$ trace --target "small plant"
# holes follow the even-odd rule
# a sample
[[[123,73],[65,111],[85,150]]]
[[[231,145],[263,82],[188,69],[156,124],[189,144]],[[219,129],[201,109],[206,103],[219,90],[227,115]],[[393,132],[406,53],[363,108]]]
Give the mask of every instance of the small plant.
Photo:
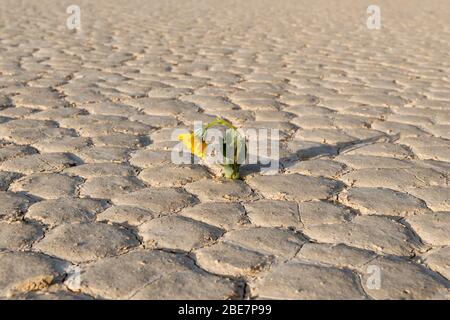
[[[239,171],[241,164],[245,158],[246,147],[245,140],[240,135],[237,128],[231,123],[223,119],[218,118],[192,133],[180,134],[178,138],[187,148],[190,152],[201,159],[205,159],[207,156],[208,143],[206,141],[207,130],[216,126],[222,126],[226,127],[225,137],[222,142],[222,147],[220,151],[223,157],[220,163],[224,177],[235,180],[240,178],[240,174]]]

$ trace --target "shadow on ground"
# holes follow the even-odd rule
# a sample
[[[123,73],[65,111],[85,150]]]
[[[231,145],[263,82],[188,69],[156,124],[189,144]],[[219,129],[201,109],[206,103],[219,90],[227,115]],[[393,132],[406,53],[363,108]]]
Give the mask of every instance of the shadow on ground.
[[[241,176],[244,177],[260,172],[264,174],[275,174],[295,165],[300,161],[306,161],[314,158],[329,157],[333,157],[370,145],[383,142],[387,142],[391,143],[397,141],[399,138],[399,134],[393,135],[382,134],[377,136],[365,139],[359,139],[341,143],[338,143],[334,145],[330,144],[317,144],[311,147],[300,148],[293,152],[286,155],[279,159],[278,170],[270,170],[270,159],[263,159],[256,164],[246,164],[241,166]]]

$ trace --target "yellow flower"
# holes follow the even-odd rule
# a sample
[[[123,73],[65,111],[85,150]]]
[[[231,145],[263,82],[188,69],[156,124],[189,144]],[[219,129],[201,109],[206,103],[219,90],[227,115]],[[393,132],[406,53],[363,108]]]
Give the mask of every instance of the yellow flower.
[[[183,143],[188,149],[193,154],[200,158],[205,158],[206,154],[207,143],[203,141],[200,137],[194,135],[196,134],[192,133],[188,133],[186,134],[180,134],[178,137],[179,140],[183,142]]]

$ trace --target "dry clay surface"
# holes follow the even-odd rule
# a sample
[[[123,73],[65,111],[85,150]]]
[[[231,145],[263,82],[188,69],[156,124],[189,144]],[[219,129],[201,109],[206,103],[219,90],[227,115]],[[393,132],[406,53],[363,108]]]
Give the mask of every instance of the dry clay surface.
[[[448,299],[450,272],[450,2],[412,0],[380,1],[382,29],[370,31],[366,26],[368,1],[286,0],[76,1],[81,9],[81,32],[66,28],[68,1],[34,1],[0,0],[0,265],[0,298],[20,299]],[[208,121],[220,115],[245,128],[271,128],[280,130],[281,171],[274,175],[264,175],[244,165],[242,181],[223,181],[207,166],[171,164],[172,131],[191,127],[196,120]]]

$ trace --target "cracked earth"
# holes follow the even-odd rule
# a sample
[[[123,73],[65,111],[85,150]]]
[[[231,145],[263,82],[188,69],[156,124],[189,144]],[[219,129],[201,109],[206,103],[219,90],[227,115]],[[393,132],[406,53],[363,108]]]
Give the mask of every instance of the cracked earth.
[[[66,8],[74,2],[0,0],[0,257],[0,297],[6,299],[420,299],[448,298],[450,271],[450,30],[448,1],[377,1],[382,13],[382,29],[377,31],[366,28],[368,1],[247,0],[75,1],[81,8],[82,31],[74,32],[66,28]],[[281,172],[276,175],[262,175],[243,166],[244,181],[223,181],[203,165],[179,166],[170,162],[171,134],[175,128],[191,128],[194,120],[210,121],[219,115],[242,127],[280,129]],[[380,272],[380,287],[372,287],[374,265]],[[78,270],[78,282],[73,279],[72,270]]]

